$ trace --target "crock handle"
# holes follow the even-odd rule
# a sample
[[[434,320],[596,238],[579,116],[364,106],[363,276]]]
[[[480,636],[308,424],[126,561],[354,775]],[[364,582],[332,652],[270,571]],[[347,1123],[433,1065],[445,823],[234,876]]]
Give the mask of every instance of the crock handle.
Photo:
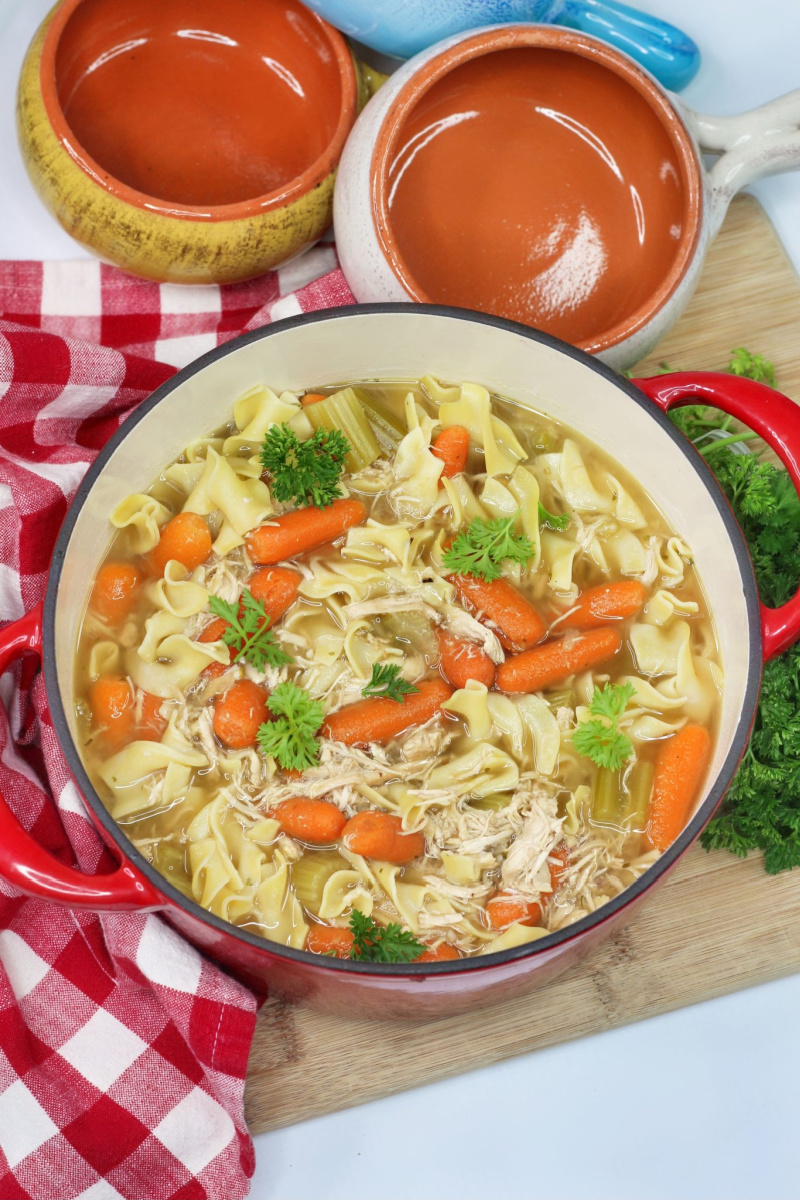
[[[615,0],[565,0],[563,8],[553,19],[558,24],[595,36],[622,51],[644,66],[664,87],[679,92],[690,83],[699,70],[701,58],[699,48],[688,35],[665,21]],[[542,18],[532,14],[528,17],[522,19],[538,20]]]
[[[99,911],[151,910],[164,906],[164,900],[148,881],[126,862],[109,874],[89,876],[55,858],[26,831],[0,794],[0,877],[25,894],[69,907]],[[0,675],[18,659],[30,653],[41,659],[42,635],[42,604],[0,632]]]
[[[800,407],[786,396],[763,384],[729,374],[710,372],[683,372],[631,381],[665,413],[671,408],[700,403],[716,407],[745,424],[761,436],[780,458],[796,488],[800,493]],[[773,609],[761,604],[762,638],[764,658],[769,659],[783,652],[800,637],[800,588],[793,598],[779,608]]]
[[[769,175],[800,169],[800,88],[754,109],[737,115],[719,117],[697,112],[683,102],[679,105],[694,136],[703,151],[720,155],[708,175],[710,204],[709,231],[712,238],[718,231],[730,202],[734,195],[745,186]]]

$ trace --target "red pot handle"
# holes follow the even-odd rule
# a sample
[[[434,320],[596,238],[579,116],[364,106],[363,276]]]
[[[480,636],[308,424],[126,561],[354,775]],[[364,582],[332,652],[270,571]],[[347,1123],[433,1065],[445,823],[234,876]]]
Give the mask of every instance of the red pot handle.
[[[89,876],[55,858],[24,829],[0,794],[0,876],[25,894],[70,907],[99,911],[149,910],[164,907],[164,900],[151,884],[129,864],[124,862],[113,873]],[[20,657],[31,653],[41,660],[42,646],[42,603],[0,632],[0,675]]]
[[[710,372],[683,372],[631,381],[665,413],[671,408],[700,403],[714,406],[744,423],[761,436],[777,454],[785,467],[796,489],[800,492],[800,407],[786,396],[763,384],[729,374]],[[764,658],[769,659],[783,652],[800,637],[800,588],[793,598],[779,608],[768,608],[761,602],[762,640]]]

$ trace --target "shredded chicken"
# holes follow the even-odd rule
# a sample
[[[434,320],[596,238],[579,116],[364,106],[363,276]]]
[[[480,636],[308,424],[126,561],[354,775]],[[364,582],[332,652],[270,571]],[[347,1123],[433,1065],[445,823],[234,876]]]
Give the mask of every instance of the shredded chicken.
[[[251,567],[242,548],[238,548],[222,558],[212,557],[209,563],[199,569],[199,582],[212,594],[231,604],[239,598],[246,579],[250,573]]]
[[[480,644],[493,663],[500,664],[504,662],[505,655],[497,635],[489,628],[464,610],[453,605],[448,605],[445,616],[445,627],[455,636]]]
[[[444,727],[440,718],[438,714],[429,721],[408,733],[402,741],[402,757],[406,762],[415,763],[428,759],[438,758],[456,734],[456,730]]]
[[[442,619],[437,609],[423,600],[409,593],[400,593],[352,603],[345,606],[343,611],[348,620],[352,620],[372,616],[379,616],[388,612],[419,612],[433,622],[438,622]]]
[[[503,888],[539,899],[542,894],[551,892],[550,875],[547,860],[560,835],[563,819],[558,818],[555,798],[544,788],[532,790],[529,808],[522,827],[511,845],[502,867],[501,876]]]

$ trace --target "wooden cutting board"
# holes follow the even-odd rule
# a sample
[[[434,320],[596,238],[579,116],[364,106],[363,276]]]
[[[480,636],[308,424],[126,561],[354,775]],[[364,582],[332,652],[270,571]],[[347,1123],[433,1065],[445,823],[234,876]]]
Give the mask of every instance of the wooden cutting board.
[[[644,910],[588,960],[548,986],[492,1008],[490,1021],[485,1011],[432,1022],[380,1022],[334,1017],[269,1001],[261,1010],[252,1051],[246,1093],[246,1114],[252,1133],[270,1130],[490,1064],[540,1048],[621,1025],[800,971],[800,871],[767,877],[759,854],[742,861],[720,851],[709,855],[696,845]],[[698,290],[684,317],[651,357],[636,369],[641,376],[654,373],[663,359],[675,368],[726,368],[731,350],[743,344],[773,360],[781,388],[800,403],[800,281],[758,202],[747,196],[736,199],[708,257]],[[336,1087],[331,1089],[331,1047],[335,1047]]]

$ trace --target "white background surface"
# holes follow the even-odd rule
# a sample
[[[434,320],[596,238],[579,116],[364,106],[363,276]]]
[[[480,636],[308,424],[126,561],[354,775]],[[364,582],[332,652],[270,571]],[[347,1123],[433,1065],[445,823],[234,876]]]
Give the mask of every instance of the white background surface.
[[[379,1197],[386,1200],[469,1200],[485,1196],[513,1200],[792,1200],[800,1198],[800,1164],[797,1154],[800,1080],[800,976],[544,1052],[256,1139],[257,1168],[251,1195],[254,1200],[332,1200]],[[729,114],[754,106],[800,85],[800,5],[797,0],[651,0],[638,5],[672,20],[695,38],[704,53],[704,66],[684,98],[701,111]],[[0,0],[0,258],[76,258],[82,253],[41,207],[23,172],[13,129],[13,95],[23,51],[52,0]],[[766,180],[754,188],[800,270],[800,174]],[[337,1088],[337,1047],[330,1046],[331,1088]]]

